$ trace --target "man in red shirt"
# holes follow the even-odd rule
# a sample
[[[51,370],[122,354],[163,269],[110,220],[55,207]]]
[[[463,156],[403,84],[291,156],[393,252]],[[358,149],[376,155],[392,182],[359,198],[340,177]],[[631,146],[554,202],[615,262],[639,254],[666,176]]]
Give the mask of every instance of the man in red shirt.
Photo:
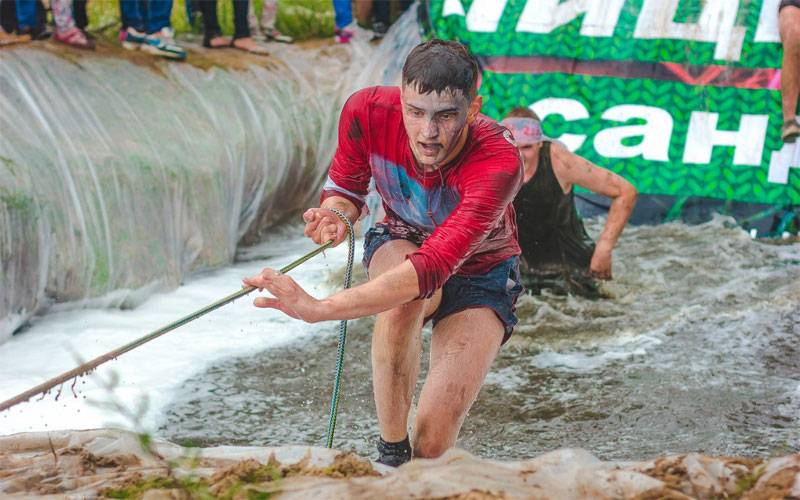
[[[379,462],[398,466],[412,457],[408,433],[408,416],[420,367],[422,325],[429,319],[433,324],[429,372],[418,401],[413,446],[414,457],[436,457],[454,445],[462,424],[502,343],[509,337],[515,324],[514,305],[523,288],[519,281],[517,232],[512,202],[523,180],[522,162],[508,131],[479,112],[483,100],[476,93],[479,68],[465,48],[458,43],[433,39],[414,48],[404,64],[401,87],[374,87],[355,92],[345,104],[339,123],[339,142],[321,198],[321,206],[305,212],[306,234],[319,244],[332,240],[338,244],[345,238],[346,226],[330,209],[340,210],[353,222],[360,216],[372,177],[387,216],[365,235],[364,261],[370,281],[320,300],[310,296],[291,278],[268,268],[244,283],[270,291],[275,298],[257,297],[255,306],[280,309],[289,316],[311,322],[378,315],[372,342],[373,385],[380,427]]]

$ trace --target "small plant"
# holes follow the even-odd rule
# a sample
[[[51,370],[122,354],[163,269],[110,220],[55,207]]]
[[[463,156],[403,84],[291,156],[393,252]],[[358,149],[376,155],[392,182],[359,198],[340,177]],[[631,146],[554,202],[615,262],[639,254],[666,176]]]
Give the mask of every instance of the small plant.
[[[758,465],[751,470],[749,474],[746,474],[738,478],[736,482],[736,491],[733,498],[739,498],[751,489],[753,488],[765,471],[765,467],[762,465]]]

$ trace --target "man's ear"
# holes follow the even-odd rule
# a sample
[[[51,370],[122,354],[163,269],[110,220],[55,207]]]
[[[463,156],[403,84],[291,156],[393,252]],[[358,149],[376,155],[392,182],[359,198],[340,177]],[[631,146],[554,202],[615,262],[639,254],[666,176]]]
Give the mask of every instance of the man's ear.
[[[471,125],[477,117],[482,107],[483,100],[481,95],[477,95],[470,104],[467,119],[467,123]]]

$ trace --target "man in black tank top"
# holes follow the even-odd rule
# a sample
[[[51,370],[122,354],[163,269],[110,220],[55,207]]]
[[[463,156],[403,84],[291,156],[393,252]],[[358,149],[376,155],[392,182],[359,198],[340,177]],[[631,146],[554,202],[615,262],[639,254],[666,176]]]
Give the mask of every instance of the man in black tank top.
[[[524,284],[535,294],[546,287],[562,293],[568,292],[594,298],[599,296],[596,279],[612,279],[612,251],[635,205],[637,191],[627,180],[570,152],[560,143],[543,137],[538,116],[530,109],[514,108],[501,123],[511,131],[523,158],[525,167],[524,184],[514,200],[514,207],[517,215],[518,235],[523,258],[522,267]],[[574,205],[573,189],[575,185],[612,199],[605,226],[596,244],[589,237]]]

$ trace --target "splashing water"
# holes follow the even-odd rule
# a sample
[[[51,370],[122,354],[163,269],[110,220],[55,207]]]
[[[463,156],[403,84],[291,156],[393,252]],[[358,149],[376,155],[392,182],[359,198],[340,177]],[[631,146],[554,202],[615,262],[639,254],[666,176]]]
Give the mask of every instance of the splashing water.
[[[719,217],[704,225],[689,226],[678,223],[627,228],[615,252],[615,279],[603,286],[611,298],[594,301],[572,296],[526,296],[519,302],[520,327],[500,354],[464,426],[458,445],[487,457],[522,458],[560,447],[582,446],[602,457],[620,459],[645,458],[672,452],[698,451],[713,454],[750,455],[784,454],[796,449],[800,433],[800,379],[797,368],[800,347],[800,244],[777,246],[753,241],[729,219]],[[159,431],[173,439],[247,444],[320,443],[324,433],[326,401],[336,344],[332,334],[211,367],[204,375],[185,383],[169,409]],[[351,326],[336,446],[372,455],[377,428],[368,363],[371,319]],[[590,233],[599,234],[603,220],[589,222]]]
[[[0,52],[0,199],[0,255],[8,265],[0,277],[0,338],[50,301],[67,301],[65,306],[33,320],[28,330],[0,346],[0,399],[11,396],[90,357],[127,342],[239,287],[239,279],[267,265],[279,267],[309,249],[293,227],[258,248],[238,249],[238,256],[252,261],[197,276],[196,271],[229,264],[240,242],[253,240],[268,226],[315,197],[335,140],[336,112],[350,90],[372,83],[396,83],[397,65],[416,38],[406,17],[377,50],[364,44],[312,52],[288,48],[274,67],[232,71],[168,64],[159,73],[124,61],[87,57],[73,63],[32,49]],[[524,297],[519,304],[520,326],[500,354],[462,430],[459,446],[489,457],[517,458],[564,446],[582,446],[605,458],[637,458],[689,450],[717,454],[769,455],[795,451],[800,438],[800,244],[777,246],[752,241],[727,218],[694,227],[681,224],[628,228],[615,251],[615,279],[604,287],[610,299],[592,301],[570,296]],[[335,323],[309,326],[252,308],[246,298],[98,369],[99,376],[119,375],[116,396],[133,409],[142,395],[149,398],[149,411],[140,424],[163,437],[200,443],[323,444],[335,354]],[[348,344],[336,446],[370,454],[377,431],[368,361],[371,318],[353,323]],[[103,400],[102,388],[89,376],[76,386],[77,399],[67,392],[23,405],[0,415],[0,429],[9,432],[108,425],[114,412],[86,405],[83,397]],[[293,275],[319,297],[330,292],[319,276],[338,273],[343,247],[298,269]],[[120,310],[66,310],[86,304],[138,306]],[[170,293],[150,294],[184,280],[187,284]],[[599,233],[603,221],[590,221],[590,232]]]

